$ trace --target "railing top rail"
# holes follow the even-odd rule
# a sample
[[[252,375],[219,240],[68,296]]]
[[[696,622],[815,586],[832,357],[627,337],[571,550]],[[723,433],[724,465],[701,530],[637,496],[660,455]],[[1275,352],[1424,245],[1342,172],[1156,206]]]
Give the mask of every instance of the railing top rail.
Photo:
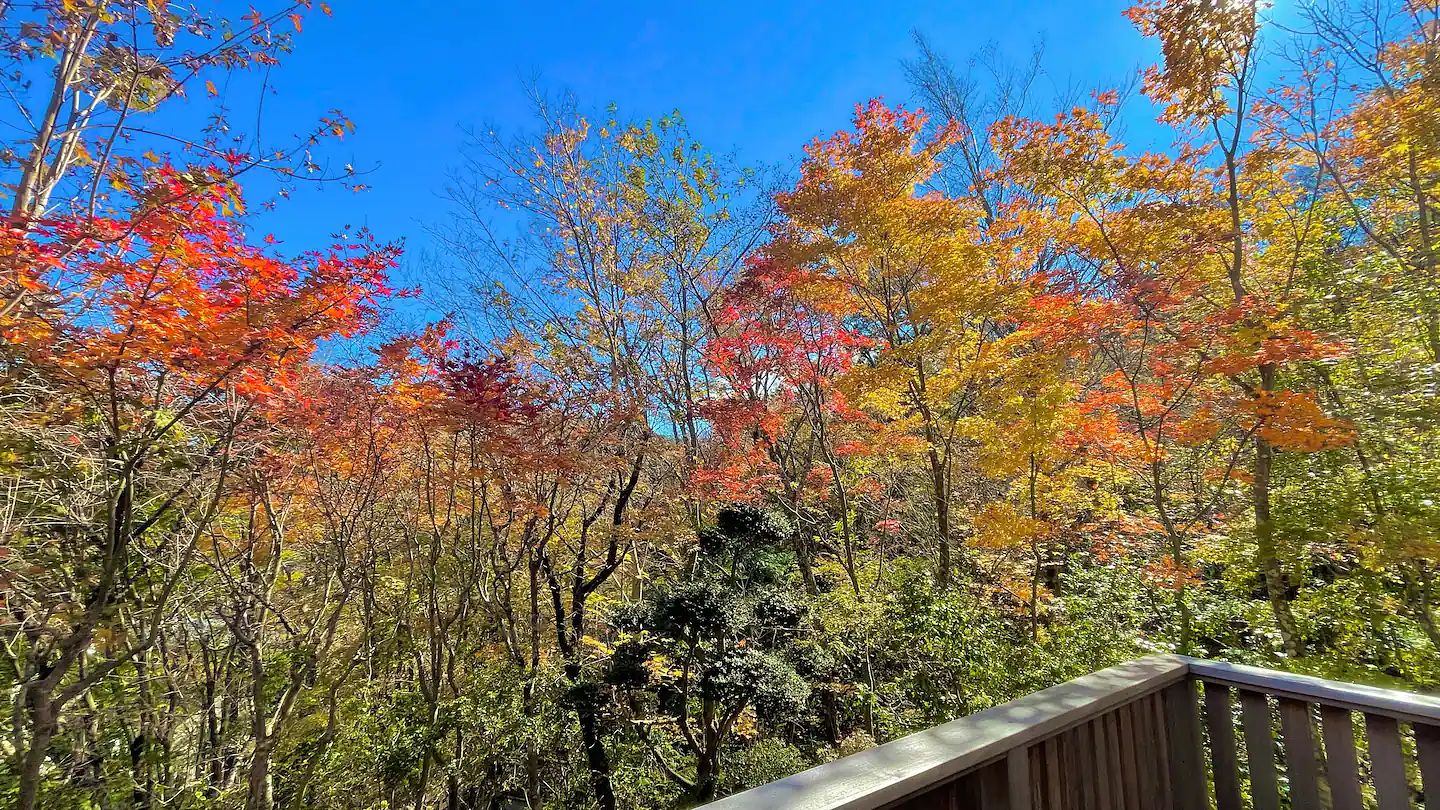
[[[1009,751],[1049,737],[1072,726],[1186,678],[1190,661],[1179,656],[1157,655],[1126,663],[1063,683],[979,713],[962,718],[811,769],[779,781],[763,785],[707,805],[706,810],[869,810],[911,795],[984,764]]]
[[[1400,690],[1361,685],[1243,665],[1177,656],[1188,664],[1192,676],[1202,680],[1277,696],[1330,705],[1355,711],[1388,716],[1404,721],[1440,725],[1440,697]]]

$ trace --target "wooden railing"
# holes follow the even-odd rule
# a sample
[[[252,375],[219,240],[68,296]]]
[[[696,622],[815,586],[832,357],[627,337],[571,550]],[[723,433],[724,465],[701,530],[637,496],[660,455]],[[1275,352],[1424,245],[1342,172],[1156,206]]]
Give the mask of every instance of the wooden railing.
[[[1367,807],[1389,810],[1411,809],[1428,794],[1427,810],[1440,809],[1440,699],[1407,692],[1356,685],[1250,667],[1187,658],[1191,677],[1202,684],[1205,726],[1216,810],[1280,810],[1285,792],[1295,809],[1332,807],[1336,810],[1360,810]],[[1204,810],[1204,797],[1183,807]],[[1282,791],[1278,771],[1283,768],[1287,789]],[[1357,746],[1357,718],[1363,731]],[[1237,740],[1243,743],[1244,756],[1239,755]],[[1237,735],[1236,704],[1240,710]]]
[[[713,803],[706,810],[1118,810],[1206,810],[1213,805],[1218,810],[1363,810],[1409,810],[1428,785],[1433,796],[1425,810],[1440,810],[1440,698],[1177,656],[1154,656],[1101,671]],[[1362,718],[1361,744],[1357,744],[1356,717]]]

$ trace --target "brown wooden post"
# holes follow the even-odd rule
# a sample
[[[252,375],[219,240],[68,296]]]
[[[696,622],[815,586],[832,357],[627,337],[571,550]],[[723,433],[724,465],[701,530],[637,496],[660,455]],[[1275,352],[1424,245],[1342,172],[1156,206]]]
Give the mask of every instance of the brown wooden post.
[[[1209,805],[1208,787],[1206,783],[1204,758],[1194,685],[1194,681],[1188,679],[1167,687],[1164,692],[1165,709],[1170,757],[1169,768],[1176,810],[1206,810]]]
[[[1285,752],[1286,769],[1289,779],[1291,802],[1294,810],[1321,810],[1316,749],[1312,731],[1310,703],[1283,698],[1278,701]]]
[[[1255,810],[1280,810],[1274,735],[1270,707],[1267,697],[1261,693],[1241,689],[1240,694],[1247,761],[1250,777],[1252,802]]]
[[[1326,775],[1331,789],[1333,810],[1362,810],[1363,806],[1355,741],[1353,720],[1348,709],[1321,705],[1322,735],[1325,747]]]
[[[1239,810],[1242,806],[1231,697],[1229,687],[1220,684],[1204,683],[1205,719],[1209,740],[1217,810]]]
[[[1433,802],[1440,806],[1440,727],[1416,722],[1413,726],[1417,748],[1417,758],[1422,777],[1422,783],[1427,802]]]
[[[1372,778],[1375,787],[1379,810],[1409,810],[1410,806],[1408,785],[1398,724],[1395,719],[1383,716],[1366,714],[1365,721],[1372,767]]]
[[[1011,750],[1006,756],[1009,810],[1033,810],[1029,749],[1025,746]]]

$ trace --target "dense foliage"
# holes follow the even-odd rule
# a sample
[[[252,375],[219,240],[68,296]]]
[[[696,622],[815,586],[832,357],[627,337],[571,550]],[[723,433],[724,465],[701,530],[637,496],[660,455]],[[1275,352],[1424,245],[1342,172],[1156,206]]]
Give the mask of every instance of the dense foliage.
[[[1440,240],[1440,9],[1433,0],[1307,6],[1302,31],[1268,27],[1254,2],[1145,0],[1126,13],[1164,54],[1136,98],[1108,90],[1051,109],[1030,94],[1037,67],[987,70],[1000,86],[958,74],[924,40],[908,72],[931,115],[874,100],[857,106],[851,128],[814,141],[787,182],[710,156],[677,116],[637,122],[542,101],[532,133],[478,135],[445,193],[443,292],[392,289],[399,248],[347,230],[325,248],[291,254],[247,228],[243,174],[282,197],[307,178],[334,182],[312,154],[351,126],[338,112],[279,150],[239,131],[217,85],[282,60],[310,5],[287,5],[234,20],[139,0],[2,3],[5,70],[20,114],[1,153],[10,212],[0,236],[0,681],[10,717],[0,749],[0,804],[22,808],[683,807],[752,786],[1140,654],[1175,651],[1413,689],[1440,687]],[[377,328],[394,298],[420,294],[456,313],[418,332],[380,338]],[[1161,150],[1139,151],[1120,141],[1119,121],[1152,103]],[[163,114],[186,90],[215,109],[189,132]],[[368,352],[368,362],[337,362],[339,345]]]

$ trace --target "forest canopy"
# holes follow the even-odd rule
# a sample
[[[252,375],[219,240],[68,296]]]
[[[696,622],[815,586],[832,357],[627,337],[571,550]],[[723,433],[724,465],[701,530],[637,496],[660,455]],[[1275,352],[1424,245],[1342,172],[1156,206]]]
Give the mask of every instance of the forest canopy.
[[[705,148],[679,113],[639,118],[537,90],[533,119],[475,133],[425,215],[436,251],[406,255],[394,236],[341,227],[329,242],[292,250],[254,225],[307,183],[365,191],[357,172],[324,156],[356,126],[338,111],[283,137],[220,98],[227,80],[264,82],[330,8],[307,0],[225,17],[217,9],[130,0],[0,2],[0,52],[9,105],[0,156],[6,216],[0,238],[0,683],[8,715],[0,745],[0,805],[36,808],[689,808],[1143,654],[1174,652],[1380,685],[1440,689],[1440,217],[1440,3],[1312,0],[1285,26],[1256,1],[1145,0],[1123,12],[1162,58],[1128,82],[1053,98],[1042,92],[1043,58],[952,63],[921,33],[905,66],[914,103],[856,98],[849,126],[804,144],[796,165],[762,170]],[[416,299],[445,315],[415,329],[395,327],[394,309]],[[413,288],[394,279],[419,262],[445,283]]]

